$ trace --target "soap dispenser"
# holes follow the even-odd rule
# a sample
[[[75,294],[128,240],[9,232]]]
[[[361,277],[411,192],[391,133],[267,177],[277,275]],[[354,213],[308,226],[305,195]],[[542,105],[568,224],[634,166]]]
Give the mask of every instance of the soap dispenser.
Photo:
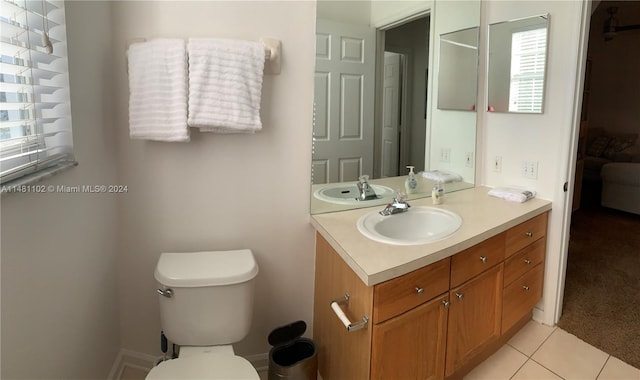
[[[406,193],[409,194],[413,194],[417,192],[418,183],[415,176],[414,170],[414,166],[406,166],[409,170],[408,176],[406,180],[405,181],[405,185]]]

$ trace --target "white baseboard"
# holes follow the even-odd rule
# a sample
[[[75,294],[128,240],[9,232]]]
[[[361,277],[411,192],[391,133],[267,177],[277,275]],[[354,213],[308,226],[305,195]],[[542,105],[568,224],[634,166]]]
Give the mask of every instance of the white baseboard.
[[[112,366],[108,379],[111,380],[119,380],[125,367],[129,367],[136,368],[148,371],[153,368],[158,357],[126,349],[121,349],[118,354]],[[250,355],[245,357],[256,369],[259,372],[268,370],[269,358],[268,352],[262,354]]]
[[[154,366],[156,358],[154,356],[126,349],[121,349],[118,354],[112,366],[108,379],[111,380],[119,380],[125,367],[129,367],[136,368],[148,371]]]

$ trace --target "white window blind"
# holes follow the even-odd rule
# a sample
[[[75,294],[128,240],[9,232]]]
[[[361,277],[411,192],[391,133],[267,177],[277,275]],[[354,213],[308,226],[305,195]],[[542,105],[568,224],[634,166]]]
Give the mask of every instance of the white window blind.
[[[0,10],[1,59],[0,68],[0,182],[4,183],[43,170],[68,165],[74,161],[73,152],[65,19],[64,2],[53,0],[2,0]]]
[[[547,32],[546,27],[512,33],[511,77],[509,103],[509,112],[541,112],[544,87],[544,73],[545,69]]]

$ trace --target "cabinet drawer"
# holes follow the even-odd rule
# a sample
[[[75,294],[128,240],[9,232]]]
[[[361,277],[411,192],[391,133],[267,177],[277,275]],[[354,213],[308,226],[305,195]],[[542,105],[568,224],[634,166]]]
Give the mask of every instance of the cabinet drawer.
[[[522,223],[510,229],[506,233],[506,244],[505,257],[509,257],[526,246],[546,235],[547,223],[547,214],[546,212],[540,215]]]
[[[409,273],[400,277],[390,280],[374,286],[374,294],[373,323],[379,323],[413,308],[449,290],[450,257],[437,262]]]
[[[509,258],[505,261],[504,280],[504,285],[508,286],[515,280],[523,275],[528,271],[544,261],[546,244],[546,239],[540,239],[532,244],[527,246],[523,249]]]
[[[539,264],[523,276],[517,279],[510,285],[505,288],[503,294],[503,303],[502,332],[503,334],[521,319],[530,312],[541,298],[542,294],[543,276],[543,264]]]
[[[501,262],[504,260],[504,254],[505,234],[503,233],[486,240],[453,256],[451,264],[451,287],[456,287],[473,277]]]

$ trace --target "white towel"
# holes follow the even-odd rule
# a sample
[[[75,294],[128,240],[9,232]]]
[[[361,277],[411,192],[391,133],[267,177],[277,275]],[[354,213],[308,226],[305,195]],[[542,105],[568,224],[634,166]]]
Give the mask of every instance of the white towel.
[[[156,39],[145,42],[132,44],[128,50],[129,91],[129,118],[130,138],[135,139],[145,139],[163,141],[179,141],[186,142],[190,140],[187,124],[187,84],[185,43],[183,39]]]
[[[458,174],[442,170],[435,170],[431,171],[423,171],[419,173],[425,178],[436,181],[440,181],[444,183],[457,182],[461,181],[462,177]]]
[[[250,41],[219,39],[199,39],[193,38],[188,41],[187,48],[189,60],[189,83],[188,126],[198,128],[202,131],[222,133],[253,133],[262,129],[260,117],[260,106],[265,55],[263,43]]]
[[[510,201],[522,203],[536,196],[536,192],[534,190],[530,189],[511,187],[500,187],[492,189],[488,192],[488,195],[496,197]]]

